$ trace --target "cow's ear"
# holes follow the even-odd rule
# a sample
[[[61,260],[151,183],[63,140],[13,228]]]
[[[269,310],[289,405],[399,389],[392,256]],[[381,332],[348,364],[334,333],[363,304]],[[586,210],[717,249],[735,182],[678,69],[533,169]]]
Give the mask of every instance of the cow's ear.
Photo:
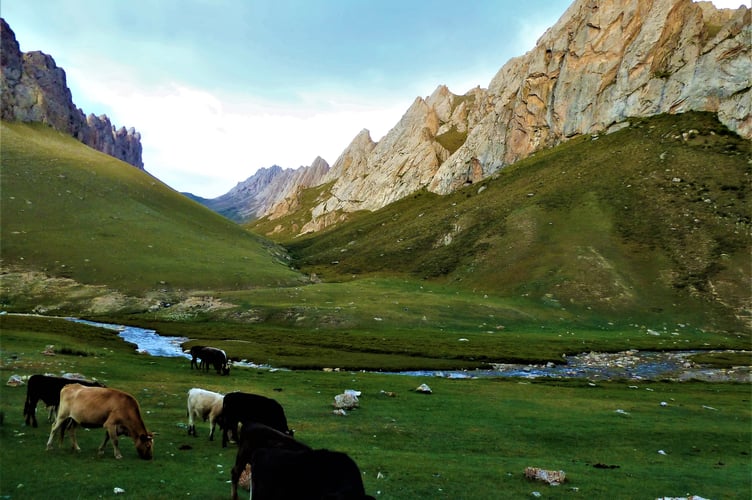
[[[139,438],[143,441],[152,441],[153,439],[153,434],[151,433],[147,433],[149,434],[142,434]]]

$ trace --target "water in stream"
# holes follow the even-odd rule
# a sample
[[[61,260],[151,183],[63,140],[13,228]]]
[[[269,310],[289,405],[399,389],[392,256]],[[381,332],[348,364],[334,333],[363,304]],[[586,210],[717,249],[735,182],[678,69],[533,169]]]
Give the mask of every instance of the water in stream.
[[[642,351],[632,350],[616,353],[585,353],[566,357],[564,364],[529,365],[515,364],[494,364],[489,369],[469,370],[432,370],[399,372],[403,375],[452,378],[502,377],[533,378],[577,378],[591,380],[625,379],[636,380],[659,380],[663,379],[682,380],[731,381],[746,382],[752,381],[752,367],[746,366],[724,369],[704,367],[691,362],[690,357],[701,351]],[[116,331],[123,340],[136,345],[138,351],[154,356],[167,357],[191,357],[182,351],[181,344],[190,339],[183,337],[168,337],[159,335],[156,331],[135,327],[94,322],[72,318],[70,320]],[[252,363],[237,363],[233,366],[260,367]]]

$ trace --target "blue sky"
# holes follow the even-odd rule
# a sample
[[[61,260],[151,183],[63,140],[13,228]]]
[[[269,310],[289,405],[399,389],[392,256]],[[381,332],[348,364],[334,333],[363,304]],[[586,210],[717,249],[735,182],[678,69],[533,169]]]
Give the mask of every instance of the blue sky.
[[[142,135],[145,169],[174,188],[210,198],[221,195],[262,168],[277,164],[285,168],[309,165],[319,155],[332,164],[349,143],[365,127],[377,142],[400,118],[417,96],[428,96],[441,83],[458,95],[478,85],[485,87],[506,61],[531,49],[540,35],[558,20],[572,2],[568,0],[471,0],[467,2],[436,0],[3,0],[0,13],[14,30],[22,51],[40,50],[53,56],[59,67],[65,68],[75,104],[86,113],[107,114],[117,126],[135,127]],[[750,0],[713,0],[718,6],[735,7]]]

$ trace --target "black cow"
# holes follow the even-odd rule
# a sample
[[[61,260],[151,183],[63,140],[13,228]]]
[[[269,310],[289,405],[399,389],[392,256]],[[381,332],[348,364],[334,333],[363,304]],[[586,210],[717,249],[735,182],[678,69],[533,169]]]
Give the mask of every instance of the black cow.
[[[374,499],[365,493],[360,470],[354,461],[344,453],[326,450],[294,450],[278,448],[260,448],[253,453],[251,463],[251,478],[252,488],[251,495],[254,500],[339,499],[343,500]]]
[[[245,469],[247,464],[251,464],[254,452],[263,448],[275,448],[300,451],[311,450],[307,445],[296,440],[288,434],[281,432],[263,424],[255,423],[249,423],[242,427],[238,441],[239,448],[236,456],[236,460],[231,472],[232,488],[232,496],[233,500],[237,500],[237,493],[238,483],[241,475]]]
[[[212,347],[198,346],[194,346],[189,350],[192,357],[191,364],[191,368],[195,367],[199,370],[202,366],[206,372],[211,364],[213,366],[218,374],[229,375],[230,369],[227,356],[223,350]]]
[[[60,402],[60,391],[65,385],[77,383],[86,386],[104,387],[104,385],[95,381],[90,381],[68,378],[35,374],[30,377],[27,382],[27,391],[24,409],[24,415],[26,426],[31,425],[36,428],[38,425],[36,417],[36,407],[40,399],[48,406],[52,408],[48,416],[48,421],[52,421],[53,413],[56,413]]]
[[[233,438],[238,442],[238,424],[248,425],[253,422],[264,424],[283,433],[293,436],[293,431],[289,429],[284,411],[281,405],[275,400],[259,395],[240,392],[232,392],[224,396],[222,414],[217,420],[223,432],[222,439],[222,446],[226,448],[228,440],[228,431],[232,433]]]

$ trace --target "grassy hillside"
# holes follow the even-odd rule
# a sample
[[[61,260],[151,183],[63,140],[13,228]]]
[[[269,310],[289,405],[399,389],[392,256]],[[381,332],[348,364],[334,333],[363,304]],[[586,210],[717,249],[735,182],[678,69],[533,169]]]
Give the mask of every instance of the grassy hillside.
[[[396,274],[418,280],[430,280],[490,295],[524,298],[553,309],[582,311],[621,317],[685,317],[726,329],[748,328],[750,305],[750,144],[724,128],[711,114],[692,113],[633,120],[631,127],[609,135],[580,137],[506,168],[492,178],[444,197],[422,191],[374,213],[355,214],[350,221],[320,233],[295,238],[293,231],[279,232],[279,221],[260,220],[249,226],[287,245],[300,269],[332,281]],[[302,219],[301,214],[292,214],[290,220]]]
[[[170,293],[186,290],[244,289],[298,282],[299,276],[284,263],[284,252],[267,241],[243,230],[235,224],[177,193],[147,173],[86,147],[77,141],[45,126],[3,122],[1,132],[0,210],[2,215],[1,245],[4,280],[2,303],[5,307],[23,308],[33,295],[58,293],[58,300],[74,304],[76,294],[89,297],[100,296],[106,292],[142,296],[152,293],[169,298]],[[46,279],[41,293],[40,275]]]

